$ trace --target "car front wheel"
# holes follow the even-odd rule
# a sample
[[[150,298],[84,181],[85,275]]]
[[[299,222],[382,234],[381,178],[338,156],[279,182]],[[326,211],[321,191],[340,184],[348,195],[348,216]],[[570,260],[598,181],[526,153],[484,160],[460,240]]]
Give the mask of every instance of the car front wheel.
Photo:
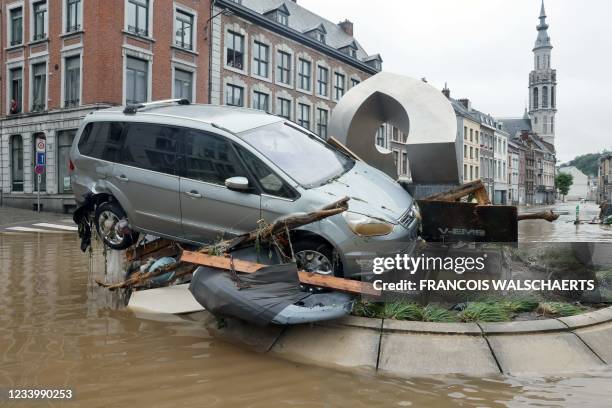
[[[293,246],[294,253],[298,268],[307,272],[312,272],[332,276],[342,276],[342,269],[339,260],[335,258],[333,249],[329,244],[313,240],[297,241]]]
[[[126,249],[134,244],[138,238],[138,233],[130,231],[127,227],[127,217],[125,212],[118,204],[111,202],[107,202],[97,206],[95,214],[95,224],[99,235],[102,239],[105,245],[111,249],[120,250]]]

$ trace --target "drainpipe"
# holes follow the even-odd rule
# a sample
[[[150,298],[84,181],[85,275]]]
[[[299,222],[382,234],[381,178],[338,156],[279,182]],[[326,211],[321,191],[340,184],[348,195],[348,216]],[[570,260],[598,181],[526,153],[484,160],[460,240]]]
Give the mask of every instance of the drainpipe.
[[[209,56],[208,57],[208,99],[207,103],[211,104],[212,92],[212,33],[212,24],[213,20],[212,18],[216,1],[217,0],[212,0],[210,8],[210,16],[207,23],[208,35]]]

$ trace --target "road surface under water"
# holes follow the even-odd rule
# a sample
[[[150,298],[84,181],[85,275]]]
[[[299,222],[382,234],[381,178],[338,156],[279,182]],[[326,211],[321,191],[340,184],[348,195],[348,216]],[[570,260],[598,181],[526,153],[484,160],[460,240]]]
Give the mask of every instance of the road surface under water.
[[[550,209],[561,214],[558,220],[551,223],[541,220],[527,220],[519,222],[519,242],[612,242],[612,226],[587,223],[599,215],[599,208],[596,204],[591,202],[587,203],[567,202],[568,203],[558,203],[553,206],[541,206],[519,207],[519,213],[537,212]],[[578,225],[573,225],[576,218],[576,207],[578,204],[580,208],[579,219],[584,222]]]
[[[92,279],[105,276],[99,252],[92,259],[79,251],[77,238],[72,234],[0,234],[0,388],[49,388],[72,389],[75,395],[71,402],[0,401],[0,406],[33,407],[41,406],[92,407],[367,407],[483,407],[556,406],[605,407],[612,401],[612,370],[588,373],[569,377],[535,378],[441,376],[425,378],[397,379],[300,365],[233,346],[211,336],[198,322],[182,320],[164,322],[140,319],[118,306],[118,298],[97,287]]]

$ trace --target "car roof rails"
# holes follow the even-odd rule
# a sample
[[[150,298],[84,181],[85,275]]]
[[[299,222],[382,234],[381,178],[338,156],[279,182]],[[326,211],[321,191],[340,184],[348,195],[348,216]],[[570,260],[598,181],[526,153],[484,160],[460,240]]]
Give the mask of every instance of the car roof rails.
[[[184,98],[180,99],[171,99],[161,100],[143,103],[135,104],[130,104],[125,107],[123,111],[124,114],[136,114],[140,109],[155,107],[163,105],[173,104],[175,103],[179,105],[189,105],[190,101]]]

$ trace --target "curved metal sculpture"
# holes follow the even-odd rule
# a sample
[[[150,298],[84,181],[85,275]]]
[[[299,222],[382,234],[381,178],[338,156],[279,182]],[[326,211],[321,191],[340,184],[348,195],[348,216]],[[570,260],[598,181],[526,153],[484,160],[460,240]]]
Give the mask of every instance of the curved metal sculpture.
[[[393,178],[397,180],[397,172],[391,152],[377,148],[374,143],[374,134],[383,123],[387,123],[398,128],[407,135],[407,151],[412,180],[416,183],[458,183],[459,175],[456,141],[457,122],[451,103],[440,91],[422,81],[400,75],[384,72],[380,72],[359,84],[344,95],[333,110],[330,120],[329,133],[369,164],[385,172]]]

